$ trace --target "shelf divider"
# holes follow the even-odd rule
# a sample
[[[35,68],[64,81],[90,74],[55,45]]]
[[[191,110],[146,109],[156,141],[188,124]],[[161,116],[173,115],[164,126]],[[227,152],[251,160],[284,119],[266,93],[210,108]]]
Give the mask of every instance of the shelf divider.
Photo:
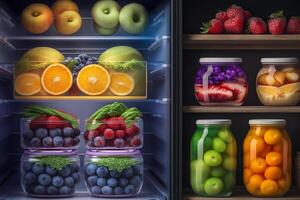
[[[184,106],[183,108],[183,112],[186,113],[300,113],[300,106],[250,106],[238,106],[234,107],[226,106],[228,107],[222,106],[217,107],[215,106],[210,107],[208,106]]]

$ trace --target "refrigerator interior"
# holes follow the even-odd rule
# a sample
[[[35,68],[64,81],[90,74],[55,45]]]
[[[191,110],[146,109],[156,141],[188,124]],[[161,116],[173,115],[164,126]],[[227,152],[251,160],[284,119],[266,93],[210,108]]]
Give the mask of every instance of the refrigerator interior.
[[[0,92],[0,126],[1,130],[0,139],[0,198],[9,199],[28,199],[21,190],[19,178],[19,160],[22,153],[19,131],[22,107],[31,104],[45,105],[61,109],[74,114],[80,119],[82,132],[85,119],[98,108],[115,100],[86,100],[82,101],[72,100],[37,100],[33,101],[17,100],[13,99],[13,70],[14,64],[27,50],[39,46],[48,46],[57,49],[66,56],[76,56],[82,52],[97,57],[106,49],[114,46],[125,45],[138,49],[144,56],[148,63],[148,98],[144,100],[121,100],[129,107],[136,106],[143,112],[144,126],[144,146],[141,150],[144,158],[145,174],[144,184],[141,194],[131,199],[171,199],[171,147],[172,134],[171,83],[172,74],[171,63],[171,28],[172,2],[167,0],[140,0],[135,2],[143,4],[149,13],[149,24],[147,30],[141,35],[129,35],[120,29],[114,36],[99,36],[93,29],[91,13],[91,8],[96,1],[75,1],[80,9],[80,13],[83,19],[83,24],[80,31],[71,36],[63,36],[57,33],[53,25],[46,33],[35,35],[26,32],[20,24],[20,15],[25,6],[38,1],[22,1],[13,0],[9,1],[1,1],[0,12],[1,25],[0,34]],[[75,199],[84,199],[90,196],[85,188],[82,177]],[[80,151],[81,160],[83,159],[85,150],[83,140],[81,140]],[[131,0],[119,0],[121,6],[131,2]],[[40,0],[39,2],[51,5],[53,1]]]
[[[247,193],[243,184],[243,173],[242,152],[243,140],[249,130],[248,119],[255,119],[282,118],[287,120],[287,130],[292,141],[293,145],[293,153],[292,157],[294,160],[296,153],[300,149],[299,142],[299,120],[300,114],[298,109],[292,112],[283,107],[274,107],[272,112],[260,103],[256,93],[256,76],[261,67],[260,58],[265,57],[295,57],[300,58],[299,53],[299,45],[295,45],[294,48],[283,42],[279,43],[273,42],[271,38],[268,44],[264,41],[255,43],[250,39],[243,44],[237,39],[235,45],[231,45],[230,42],[224,41],[219,42],[200,40],[189,40],[188,36],[192,34],[198,34],[197,36],[201,37],[200,30],[202,23],[212,19],[218,10],[224,10],[232,4],[237,4],[250,11],[256,16],[267,19],[271,13],[282,9],[287,17],[292,16],[298,16],[300,13],[300,6],[299,1],[290,0],[282,1],[279,0],[262,2],[257,0],[253,1],[220,1],[216,0],[210,1],[200,1],[187,0],[181,1],[182,7],[181,13],[182,19],[181,29],[182,39],[181,59],[179,77],[180,83],[181,109],[180,107],[181,119],[180,129],[181,133],[180,156],[181,190],[181,194],[182,198],[187,200],[210,199],[197,196],[192,191],[190,184],[190,142],[195,130],[197,119],[232,119],[232,124],[231,129],[237,140],[238,149],[237,162],[237,186],[235,191],[233,191],[233,196],[225,199],[256,199]],[[199,105],[194,94],[194,80],[196,73],[200,66],[199,61],[200,57],[239,57],[243,58],[243,62],[242,66],[248,75],[249,90],[246,102],[240,107],[235,108],[231,111],[217,107],[209,108]],[[295,172],[295,163],[293,159],[292,172],[293,181],[292,186],[285,199],[298,199],[300,194],[296,191],[295,184],[296,175]],[[259,110],[256,113],[254,106],[259,106]],[[214,37],[222,38],[222,34]],[[293,108],[298,108],[299,104]],[[245,108],[249,109],[247,112]]]

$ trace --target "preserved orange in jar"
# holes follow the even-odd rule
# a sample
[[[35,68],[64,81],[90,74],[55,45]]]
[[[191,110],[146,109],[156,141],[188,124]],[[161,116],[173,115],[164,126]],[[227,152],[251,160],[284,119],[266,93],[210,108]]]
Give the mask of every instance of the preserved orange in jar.
[[[244,156],[243,162],[244,168],[244,183],[248,192],[254,196],[265,197],[276,197],[284,195],[289,189],[291,185],[291,151],[292,147],[291,142],[285,127],[286,121],[282,119],[257,119],[253,120],[249,120],[250,129],[244,140],[243,148]]]

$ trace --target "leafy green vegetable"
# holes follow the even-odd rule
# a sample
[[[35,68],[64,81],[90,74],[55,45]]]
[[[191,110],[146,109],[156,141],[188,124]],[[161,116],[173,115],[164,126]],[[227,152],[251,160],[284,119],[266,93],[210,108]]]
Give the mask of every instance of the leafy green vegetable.
[[[65,166],[71,164],[71,161],[67,158],[60,156],[46,156],[44,157],[39,157],[39,160],[36,162],[40,165],[44,165],[49,166],[54,169],[59,170],[63,169]]]
[[[96,165],[100,166],[104,166],[108,168],[109,170],[113,170],[116,171],[121,172],[125,169],[130,167],[141,163],[143,161],[134,158],[128,157],[104,157],[106,158],[102,158],[95,162]]]
[[[137,108],[133,107],[134,108],[131,108],[127,110],[121,115],[124,119],[125,121],[126,127],[130,127],[134,122],[136,119],[137,118],[141,117],[142,115],[142,114]]]
[[[78,62],[74,59],[72,59],[69,61],[63,63],[71,70],[74,68],[77,63]]]

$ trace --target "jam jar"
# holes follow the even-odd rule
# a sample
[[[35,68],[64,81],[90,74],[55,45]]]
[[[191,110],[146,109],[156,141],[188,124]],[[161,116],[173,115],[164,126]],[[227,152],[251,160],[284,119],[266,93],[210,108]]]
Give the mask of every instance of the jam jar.
[[[194,89],[195,89],[195,95],[197,99],[200,104],[205,106],[214,105],[223,105],[238,106],[243,104],[247,96],[248,92],[248,87],[247,76],[245,72],[241,67],[242,63],[242,58],[200,58],[200,63],[201,67],[196,74]]]
[[[243,164],[244,168],[243,172],[244,176],[244,183],[248,192],[254,196],[263,197],[276,197],[284,195],[289,189],[291,185],[291,157],[292,147],[291,142],[285,127],[286,121],[282,119],[256,119],[254,120],[249,120],[250,129],[244,140],[243,147]]]
[[[298,58],[261,58],[262,67],[258,73],[256,82],[256,86],[257,94],[262,104],[269,106],[290,106],[295,105],[299,102],[300,98],[300,71],[298,67]]]
[[[230,129],[231,120],[225,119],[216,119],[214,120],[197,120],[196,122],[197,126],[194,134],[192,137],[190,149],[190,181],[193,191],[200,196],[219,197],[230,196],[236,183],[236,173],[237,159],[236,161],[237,146],[235,138]]]

